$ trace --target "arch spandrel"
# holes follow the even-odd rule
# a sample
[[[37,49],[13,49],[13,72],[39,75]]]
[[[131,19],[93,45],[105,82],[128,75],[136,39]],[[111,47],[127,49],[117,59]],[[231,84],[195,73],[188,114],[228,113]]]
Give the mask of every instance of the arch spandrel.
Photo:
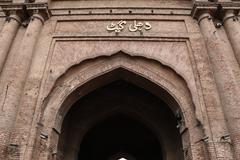
[[[200,121],[202,121],[201,108],[203,108],[201,100],[202,99],[197,96],[201,94],[197,87],[195,79],[196,79],[192,68],[192,64],[195,64],[191,60],[189,56],[190,52],[185,42],[153,42],[149,43],[145,42],[136,42],[140,45],[138,45],[134,42],[129,41],[127,47],[124,45],[127,45],[123,42],[116,41],[117,43],[105,41],[102,41],[98,43],[92,42],[93,43],[81,42],[76,41],[77,45],[66,43],[57,42],[54,48],[55,48],[52,54],[52,58],[49,64],[49,70],[47,70],[45,75],[47,80],[43,90],[43,97],[47,97],[49,92],[54,85],[55,82],[62,76],[71,68],[79,64],[85,63],[86,61],[100,57],[111,57],[118,53],[122,53],[127,55],[130,57],[141,57],[146,59],[155,61],[170,68],[186,81],[186,83],[191,93],[195,106],[200,106],[196,108],[197,116]],[[101,46],[109,46],[107,47],[99,47]],[[131,45],[132,42],[135,45]],[[66,55],[66,51],[68,52]],[[103,43],[105,44],[98,44]]]
[[[96,58],[102,56],[111,56],[122,51],[130,56],[137,56],[143,57],[147,59],[158,61],[158,62],[171,68],[182,77],[184,78],[191,91],[195,95],[199,94],[197,90],[195,78],[197,77],[193,70],[192,65],[196,64],[190,59],[191,50],[188,46],[186,40],[178,41],[180,42],[166,41],[142,41],[106,41],[57,41],[54,45],[54,49],[51,56],[52,57],[49,61],[49,66],[46,72],[46,84],[44,90],[44,97],[46,97],[50,89],[54,84],[57,79],[66,72],[73,66],[81,63],[87,60]],[[201,104],[200,103],[198,98],[193,97],[195,103]]]
[[[194,86],[194,77],[192,67],[192,63],[189,56],[190,52],[185,40],[178,42],[169,42],[153,41],[149,42],[133,41],[97,41],[99,42],[91,41],[70,41],[56,42],[54,46],[54,51],[53,51],[49,69],[52,71],[48,78],[51,78],[53,81],[57,79],[63,74],[70,68],[75,65],[79,64],[86,60],[95,58],[101,56],[111,56],[119,52],[123,52],[131,56],[139,56],[158,61],[158,62],[171,68],[180,75],[187,81],[189,81],[191,86]]]

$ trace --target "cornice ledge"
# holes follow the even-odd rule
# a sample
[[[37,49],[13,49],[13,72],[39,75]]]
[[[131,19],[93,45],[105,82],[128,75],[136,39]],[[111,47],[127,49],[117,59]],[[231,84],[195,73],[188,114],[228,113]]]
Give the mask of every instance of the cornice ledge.
[[[233,10],[235,15],[239,15],[238,14],[240,10],[240,2],[233,2],[225,3],[227,2],[223,2],[221,3],[222,11],[226,12],[225,11],[229,10]]]
[[[216,2],[194,2],[193,7],[191,12],[191,16],[195,19],[198,19],[202,12],[206,12],[211,13],[216,11],[218,7],[219,4]]]
[[[38,13],[36,14],[41,14],[41,15],[44,19],[45,20],[49,19],[51,16],[51,12],[48,7],[48,4],[46,3],[25,3],[26,9],[29,15],[32,15]]]
[[[12,14],[16,14],[22,19],[26,19],[24,18],[28,17],[28,14],[23,3],[13,4],[15,3],[8,3],[6,4],[0,4],[0,6],[2,9],[2,10],[6,17],[10,16]]]
[[[41,15],[44,19],[45,20],[49,19],[51,15],[51,11],[48,8],[48,4],[46,3],[10,3],[6,4],[1,4],[0,7],[1,7],[3,11],[6,16],[9,16],[14,13],[14,14],[18,14],[23,20],[27,20],[32,15],[36,13],[41,14]]]
[[[213,15],[215,15],[213,14],[220,10],[228,10],[230,9],[236,11],[238,13],[240,9],[240,3],[238,2],[194,2],[193,7],[191,12],[191,16],[196,19],[198,19],[202,12],[207,12]]]

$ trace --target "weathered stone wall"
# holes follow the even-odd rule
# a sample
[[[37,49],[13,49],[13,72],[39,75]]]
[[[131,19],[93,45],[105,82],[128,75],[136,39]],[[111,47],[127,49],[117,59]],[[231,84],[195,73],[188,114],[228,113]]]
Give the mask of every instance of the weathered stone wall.
[[[52,159],[55,152],[62,121],[67,111],[77,98],[70,94],[92,79],[117,68],[121,67],[140,75],[169,91],[178,103],[180,111],[187,115],[185,119],[188,123],[190,138],[182,137],[183,144],[192,145],[190,155],[185,155],[185,159],[239,159],[240,155],[239,141],[240,133],[240,111],[239,107],[240,79],[239,58],[240,52],[239,43],[240,24],[236,15],[240,7],[238,2],[223,2],[219,3],[201,2],[181,1],[64,1],[56,1],[51,2],[39,1],[35,3],[21,3],[17,1],[1,4],[0,15],[0,107],[0,159]],[[48,139],[40,138],[42,133],[47,133]],[[202,144],[195,146],[196,141]],[[52,132],[53,127],[57,132]],[[74,99],[73,103],[68,99]]]
[[[2,10],[2,8],[0,8],[0,32],[2,30],[4,23],[5,20],[5,16]]]
[[[0,31],[3,27],[5,19],[4,18],[0,18]]]

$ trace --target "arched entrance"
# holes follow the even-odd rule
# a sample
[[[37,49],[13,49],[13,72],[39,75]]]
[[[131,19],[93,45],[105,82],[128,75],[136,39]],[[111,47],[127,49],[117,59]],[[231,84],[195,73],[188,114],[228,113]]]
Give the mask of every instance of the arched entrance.
[[[121,158],[130,159],[135,159],[143,160],[149,158],[149,160],[157,159],[162,160],[162,153],[160,145],[158,140],[156,136],[151,133],[145,126],[140,123],[129,118],[124,115],[115,115],[94,127],[93,129],[86,134],[80,146],[79,155],[78,159],[81,160],[101,159],[102,160],[117,160]]]
[[[60,138],[59,150],[63,156],[61,159],[88,160],[118,160],[118,158],[130,158],[140,160],[162,160],[167,158],[170,159],[183,159],[183,155],[180,134],[177,127],[177,119],[170,109],[162,100],[143,89],[123,80],[118,80],[99,88],[85,96],[75,103],[67,115],[64,121]]]
[[[41,121],[43,127],[39,129],[39,133],[43,133],[49,135],[47,139],[41,140],[40,144],[46,144],[49,150],[39,150],[41,155],[42,159],[81,159],[81,156],[90,152],[88,148],[97,141],[104,139],[104,137],[97,137],[113,131],[114,124],[125,126],[132,129],[133,128],[120,122],[139,126],[141,133],[147,132],[150,138],[149,143],[157,152],[158,159],[168,160],[183,159],[195,159],[200,154],[205,155],[204,150],[204,143],[200,140],[203,136],[201,128],[196,118],[194,104],[187,83],[171,69],[151,60],[147,60],[140,57],[130,57],[124,54],[117,54],[110,57],[100,57],[81,64],[72,68],[56,82],[54,87],[49,94],[43,105],[43,111]],[[130,145],[127,143],[118,149],[118,142],[103,140],[112,144],[104,151],[109,151],[109,148],[117,148],[107,154],[107,158],[133,159],[140,157],[132,150],[141,146],[137,140],[133,141],[131,149],[124,149]],[[142,134],[137,134],[141,142],[145,143],[146,136]],[[129,135],[124,138],[129,142],[135,139]],[[149,147],[144,146],[145,154],[149,155],[148,151]],[[101,143],[96,147],[102,149],[105,144]],[[108,127],[109,131],[103,128],[109,125],[113,127]],[[130,132],[137,133],[138,129]],[[121,136],[119,133],[114,136]],[[143,153],[141,150],[136,153]],[[98,149],[93,149],[94,152]]]

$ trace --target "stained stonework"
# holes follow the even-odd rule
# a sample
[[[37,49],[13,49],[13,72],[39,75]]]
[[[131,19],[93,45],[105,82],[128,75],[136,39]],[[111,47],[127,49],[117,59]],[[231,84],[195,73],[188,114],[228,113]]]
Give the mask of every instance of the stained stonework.
[[[80,0],[76,1],[60,0],[37,0],[33,1],[17,0],[8,1],[0,0],[0,159],[13,160],[117,160],[123,158],[130,159],[177,160],[236,160],[240,159],[240,46],[240,25],[239,18],[240,2],[227,0],[210,1],[164,0],[136,0],[132,1],[124,0]]]

